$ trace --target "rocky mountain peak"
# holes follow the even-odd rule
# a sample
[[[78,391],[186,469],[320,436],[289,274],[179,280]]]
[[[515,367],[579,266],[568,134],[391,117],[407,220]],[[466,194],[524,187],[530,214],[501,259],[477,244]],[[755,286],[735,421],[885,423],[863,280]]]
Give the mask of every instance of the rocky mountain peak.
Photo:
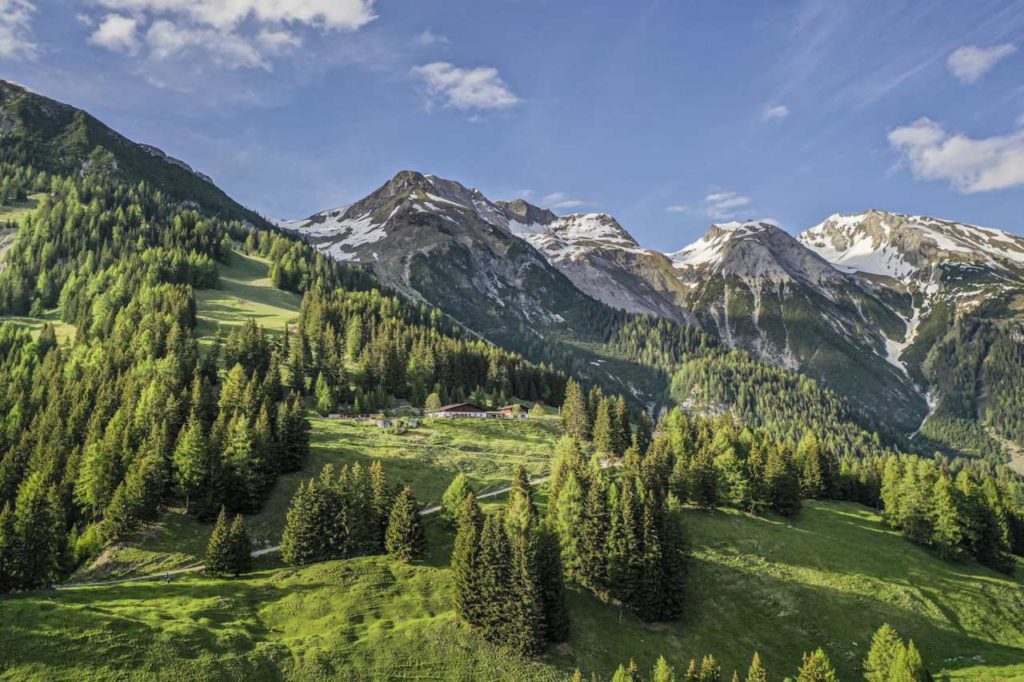
[[[864,213],[847,215],[836,214],[798,236],[798,240],[842,270],[892,278],[902,281],[918,280],[937,266],[950,263],[970,264],[1004,272],[1020,274],[1024,268],[1024,239],[1000,230],[923,216],[902,214],[873,209]]]

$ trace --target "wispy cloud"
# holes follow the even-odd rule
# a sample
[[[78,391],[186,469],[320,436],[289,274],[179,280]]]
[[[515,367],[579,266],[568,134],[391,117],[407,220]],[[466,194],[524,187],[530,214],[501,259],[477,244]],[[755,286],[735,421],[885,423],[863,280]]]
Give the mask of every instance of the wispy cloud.
[[[791,115],[791,111],[785,104],[778,104],[780,105],[767,106],[762,109],[761,116],[761,120],[766,122],[770,121],[783,119]]]
[[[1007,135],[984,138],[972,138],[962,134],[949,134],[939,123],[927,118],[921,118],[908,125],[896,128],[889,133],[888,140],[892,148],[900,152],[915,177],[925,180],[945,180],[957,191],[968,194],[1003,189],[1024,184],[1024,129]]]
[[[429,47],[439,45],[449,45],[451,42],[449,38],[443,35],[434,33],[429,27],[421,33],[417,35],[415,40],[417,44],[425,47]]]
[[[1012,44],[1007,43],[988,47],[980,47],[973,45],[964,46],[957,49],[950,54],[947,60],[947,65],[950,71],[957,79],[966,84],[975,83],[994,68],[1000,62],[1016,52],[1017,48]]]
[[[32,19],[36,9],[34,4],[28,0],[0,0],[0,59],[29,59],[35,56],[38,46],[32,41],[31,30]]]
[[[440,103],[443,107],[461,110],[499,110],[513,107],[522,102],[509,88],[499,75],[497,69],[491,67],[461,68],[446,62],[436,62],[415,67],[410,72],[423,81],[428,102],[431,106]]]
[[[549,209],[558,210],[577,208],[588,204],[584,199],[573,198],[561,191],[557,191],[546,195],[541,198],[539,202],[541,206]]]
[[[674,205],[670,205],[665,207],[665,211],[669,213],[685,213],[690,210],[688,206],[680,204],[676,204]]]
[[[721,191],[706,195],[704,199],[704,209],[707,216],[715,220],[721,220],[735,217],[738,214],[739,210],[749,206],[751,202],[749,198],[732,191]]]

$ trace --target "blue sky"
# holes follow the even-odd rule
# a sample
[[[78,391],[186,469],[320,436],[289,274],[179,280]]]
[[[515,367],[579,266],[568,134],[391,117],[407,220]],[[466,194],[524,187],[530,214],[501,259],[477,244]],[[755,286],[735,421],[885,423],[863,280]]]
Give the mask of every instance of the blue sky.
[[[131,138],[156,145],[209,174],[233,197],[270,217],[298,217],[362,197],[401,169],[411,168],[462,181],[493,198],[524,197],[562,212],[601,211],[615,215],[645,246],[672,251],[697,238],[716,220],[769,217],[795,233],[834,213],[879,208],[957,219],[1024,233],[1024,4],[1017,2],[887,2],[828,0],[753,2],[559,0],[0,0],[0,76],[86,109]]]

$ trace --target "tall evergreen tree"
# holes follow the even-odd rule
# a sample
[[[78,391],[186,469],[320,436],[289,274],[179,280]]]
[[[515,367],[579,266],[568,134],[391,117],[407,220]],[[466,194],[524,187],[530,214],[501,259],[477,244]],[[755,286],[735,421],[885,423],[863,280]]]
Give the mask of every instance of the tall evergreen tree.
[[[456,613],[464,620],[474,625],[482,625],[483,619],[480,585],[481,569],[479,559],[480,539],[483,523],[483,518],[474,494],[470,492],[464,499],[458,517],[458,528],[451,557],[451,569],[453,580]]]
[[[763,664],[759,653],[755,651],[751,663],[745,678],[745,682],[767,682],[768,679],[767,672]]]
[[[571,377],[566,384],[564,401],[561,413],[563,427],[567,435],[579,441],[590,440],[590,421],[587,406],[580,387]]]
[[[396,559],[405,562],[420,558],[425,550],[425,536],[416,500],[410,488],[406,485],[397,497],[391,510],[385,537],[385,545],[387,553]]]
[[[797,673],[796,682],[839,682],[839,679],[826,654],[820,647],[813,652],[804,654],[802,663]]]

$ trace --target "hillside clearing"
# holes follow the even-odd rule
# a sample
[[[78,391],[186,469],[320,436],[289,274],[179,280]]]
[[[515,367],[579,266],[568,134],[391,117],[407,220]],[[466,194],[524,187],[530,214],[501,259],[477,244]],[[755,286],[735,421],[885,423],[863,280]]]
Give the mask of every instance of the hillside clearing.
[[[690,610],[682,622],[647,626],[582,592],[570,591],[573,632],[568,653],[548,656],[542,665],[509,659],[454,622],[446,566],[451,533],[434,520],[427,524],[432,548],[427,561],[406,567],[381,556],[331,562],[298,569],[266,569],[235,581],[192,575],[163,583],[137,583],[22,595],[5,600],[0,635],[8,677],[20,679],[109,679],[130,668],[138,679],[308,679],[325,676],[343,679],[563,679],[564,672],[575,666],[607,676],[619,662],[634,657],[647,670],[662,653],[680,670],[692,657],[713,651],[728,676],[733,668],[745,668],[754,649],[759,649],[774,680],[795,671],[802,651],[820,644],[827,649],[843,680],[860,679],[859,666],[874,630],[885,621],[916,641],[935,672],[954,680],[1016,680],[1024,676],[1024,591],[1020,582],[976,566],[945,563],[886,529],[876,514],[853,503],[810,503],[795,521],[752,517],[732,511],[686,513],[694,555],[689,593]]]

